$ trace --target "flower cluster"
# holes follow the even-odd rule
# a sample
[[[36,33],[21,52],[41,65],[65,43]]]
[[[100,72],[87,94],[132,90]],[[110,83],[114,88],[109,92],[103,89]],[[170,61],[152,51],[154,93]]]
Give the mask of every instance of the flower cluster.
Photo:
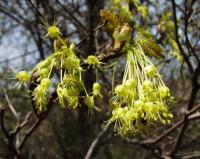
[[[78,106],[79,100],[78,95],[79,97],[80,91],[84,90],[83,89],[83,83],[80,81],[82,81],[76,74],[72,74],[68,73],[69,74],[65,74],[62,81],[58,84],[57,88],[57,92],[59,100],[59,102],[63,108],[64,107],[67,105],[69,109],[70,108],[74,109]]]
[[[81,61],[76,54],[75,49],[75,45],[70,43],[66,38],[63,38],[60,29],[56,26],[50,26],[47,28],[47,32],[46,36],[51,38],[54,42],[54,52],[44,60],[38,63],[33,70],[34,75],[37,77],[35,82],[37,85],[33,92],[33,98],[36,107],[38,111],[45,111],[47,106],[48,96],[48,90],[51,86],[53,74],[54,74],[55,70],[60,71],[59,75],[60,79],[56,86],[56,90],[59,102],[62,108],[67,107],[71,109],[75,109],[79,103],[79,98],[84,98],[83,100],[85,104],[90,110],[94,109],[99,110],[94,103],[94,97],[101,96],[100,92],[101,88],[100,84],[96,82],[93,87],[93,91],[91,96],[88,94],[85,88],[84,83],[82,79],[82,72],[83,70],[81,66]],[[16,78],[18,79],[20,84],[24,84],[29,81],[31,77],[27,71],[22,71],[16,74]],[[101,64],[96,56],[91,55],[86,60],[87,64],[92,65],[93,67],[97,66]],[[86,96],[84,97],[80,95],[82,91],[85,91]]]
[[[86,97],[84,99],[84,103],[87,107],[88,105],[88,107],[91,113],[93,110],[93,109],[97,111],[101,111],[101,109],[95,106],[95,101],[93,100],[97,97],[102,97],[101,92],[100,94],[101,89],[101,85],[97,82],[96,82],[94,83],[93,84],[93,88],[92,88],[93,90],[92,95],[90,95],[86,94]]]
[[[92,113],[94,111],[92,110],[101,111],[101,109],[95,106],[95,98],[98,97],[102,97],[101,92],[100,94],[101,88],[101,87],[100,83],[97,82],[93,83],[92,91],[93,90],[91,94],[93,95],[88,95],[86,91],[86,98],[85,96],[83,103],[84,101],[84,104],[88,107],[90,112]],[[100,68],[101,63],[102,64],[95,55],[89,55],[85,61],[85,63],[86,63],[90,66],[88,67],[92,66],[94,68]],[[96,80],[98,79],[98,75],[96,71]]]
[[[40,83],[36,88],[33,93],[34,95],[34,99],[36,106],[39,112],[40,111],[46,110],[46,107],[45,107],[47,103],[46,95],[47,93],[48,88],[50,87],[51,81],[49,78],[43,78]]]
[[[113,106],[112,116],[108,123],[115,122],[115,131],[122,136],[131,135],[136,134],[145,130],[149,127],[156,124],[170,124],[171,120],[173,116],[170,111],[168,105],[173,102],[173,98],[170,94],[169,88],[164,84],[162,79],[159,73],[156,68],[152,63],[146,56],[143,51],[140,47],[135,47],[127,46],[127,61],[122,84],[115,86],[115,95],[112,99],[111,102]]]
[[[159,52],[159,48],[155,47],[149,49],[149,43],[142,41],[136,41],[136,46],[134,47],[129,44],[123,49],[127,51],[127,61],[124,73],[122,84],[116,86],[114,91],[115,95],[111,100],[113,106],[112,115],[108,122],[108,124],[115,122],[115,131],[122,136],[132,134],[136,134],[145,130],[149,127],[156,124],[170,124],[172,116],[168,106],[173,102],[173,98],[170,93],[169,89],[164,83],[157,69],[146,56],[147,52],[151,55],[156,51]],[[101,85],[97,82],[93,83],[92,92],[88,94],[82,79],[82,74],[83,70],[81,66],[81,61],[76,54],[75,45],[70,43],[66,38],[63,38],[59,28],[55,26],[50,26],[47,30],[47,36],[51,38],[54,42],[54,52],[44,60],[37,64],[32,73],[37,77],[34,80],[34,84],[37,84],[32,93],[35,104],[38,111],[44,111],[47,109],[48,97],[48,90],[51,86],[53,76],[55,71],[59,71],[60,80],[56,85],[57,98],[62,108],[76,109],[79,104],[79,99],[83,97],[83,103],[88,107],[90,111],[95,110],[100,111],[100,109],[95,106],[95,98],[102,97],[101,92]],[[127,23],[115,30],[113,36],[116,40],[129,42],[131,37],[131,29]],[[106,67],[100,67],[101,63],[96,56],[90,54],[85,61],[90,66],[94,68],[103,69],[113,67],[113,64]],[[16,74],[16,77],[21,85],[32,79],[28,72],[22,71]],[[98,72],[96,72],[96,81],[98,81]]]
[[[36,68],[33,70],[35,70],[37,75],[38,75],[37,82],[39,83],[33,93],[35,102],[37,107],[39,111],[42,111],[46,109],[46,105],[47,101],[46,92],[47,91],[49,87],[51,82],[50,77],[54,74],[54,70],[59,70],[60,72],[60,81],[57,85],[56,91],[58,96],[59,104],[60,102],[61,107],[75,108],[78,106],[79,100],[78,96],[79,98],[80,91],[82,91],[84,87],[84,85],[82,81],[81,74],[82,69],[80,65],[81,65],[81,61],[80,60],[76,55],[73,44],[69,44],[69,42],[61,37],[61,33],[59,28],[55,26],[50,26],[47,30],[47,36],[48,36],[54,40],[54,48],[55,52],[53,53],[48,57],[44,60],[37,64]],[[44,78],[47,82],[47,78],[49,80],[48,84],[44,85],[43,82]]]

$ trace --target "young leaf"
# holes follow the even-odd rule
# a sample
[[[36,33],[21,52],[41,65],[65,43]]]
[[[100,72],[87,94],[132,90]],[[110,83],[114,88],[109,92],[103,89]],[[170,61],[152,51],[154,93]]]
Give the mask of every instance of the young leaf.
[[[109,10],[101,10],[100,13],[100,15],[103,21],[106,22],[105,27],[106,32],[110,35],[112,35],[116,27],[118,27],[120,24],[120,20],[118,16],[114,14]]]
[[[162,52],[162,51],[161,47],[152,40],[136,40],[135,42],[136,46],[142,49],[145,54],[151,57],[153,57],[158,58],[156,59],[162,58],[164,57],[161,52]]]

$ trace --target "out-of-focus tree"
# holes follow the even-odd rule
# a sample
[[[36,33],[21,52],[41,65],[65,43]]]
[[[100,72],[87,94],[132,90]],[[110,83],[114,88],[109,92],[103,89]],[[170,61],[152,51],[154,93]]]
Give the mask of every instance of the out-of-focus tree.
[[[115,158],[200,158],[199,145],[200,141],[199,136],[200,128],[198,123],[200,118],[199,110],[199,88],[200,62],[199,58],[200,48],[200,4],[198,0],[161,1],[143,0],[111,0],[107,1],[85,0],[81,1],[73,0],[9,0],[1,0],[0,5],[0,39],[1,45],[7,45],[8,50],[1,49],[2,55],[0,62],[0,76],[1,80],[0,84],[1,110],[0,119],[1,123],[0,140],[0,157],[5,158],[70,158]],[[37,114],[31,92],[35,87],[35,83],[30,82],[29,91],[25,88],[14,87],[17,82],[13,78],[18,70],[31,70],[39,62],[45,59],[54,52],[55,46],[53,40],[49,40],[45,35],[48,28],[47,24],[52,25],[58,24],[62,34],[62,38],[66,38],[75,45],[74,49],[77,53],[77,57],[84,61],[90,55],[96,55],[104,64],[114,66],[114,70],[104,70],[98,69],[98,80],[102,86],[102,98],[96,101],[97,105],[101,105],[102,111],[89,113],[83,102],[76,110],[60,109],[56,91],[52,93],[47,105],[47,111]],[[157,127],[130,137],[121,137],[114,132],[114,125],[105,126],[113,111],[109,99],[112,95],[112,87],[121,83],[126,63],[123,47],[130,41],[134,42],[143,48],[144,52],[150,56],[151,60],[158,69],[171,91],[176,101],[170,108],[175,117],[170,124]],[[97,71],[86,64],[82,64],[84,69],[83,78],[86,89],[91,91],[96,78]],[[126,31],[131,33],[129,37],[118,36]],[[55,72],[54,83],[58,81],[60,72]],[[13,56],[8,59],[8,53],[11,49]],[[15,56],[16,51],[22,54]],[[116,75],[113,82],[113,71]],[[20,46],[16,50],[14,46]],[[32,79],[34,74],[33,70]]]

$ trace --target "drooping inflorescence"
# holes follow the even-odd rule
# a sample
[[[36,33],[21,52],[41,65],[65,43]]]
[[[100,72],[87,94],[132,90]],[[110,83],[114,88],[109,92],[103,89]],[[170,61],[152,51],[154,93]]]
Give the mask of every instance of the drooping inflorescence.
[[[137,134],[145,130],[149,127],[158,124],[170,124],[173,116],[169,109],[169,104],[173,102],[173,98],[170,93],[169,89],[164,83],[159,73],[156,68],[144,53],[140,45],[137,43],[135,47],[129,45],[128,44],[126,48],[127,52],[127,61],[122,83],[122,84],[115,86],[115,96],[111,100],[113,107],[112,116],[108,122],[109,123],[115,122],[115,131],[122,136],[132,135]]]

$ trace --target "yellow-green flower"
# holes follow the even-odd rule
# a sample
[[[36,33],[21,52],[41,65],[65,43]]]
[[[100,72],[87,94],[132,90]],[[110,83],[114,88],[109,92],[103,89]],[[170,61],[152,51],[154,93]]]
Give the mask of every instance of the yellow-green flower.
[[[49,26],[47,29],[47,35],[45,36],[48,36],[53,39],[59,37],[61,34],[60,29],[58,27],[54,26]]]
[[[101,109],[95,106],[94,100],[94,96],[88,96],[84,98],[84,104],[88,107],[91,112],[92,112],[94,108],[96,111],[100,111]]]
[[[96,81],[93,85],[93,95],[96,96],[102,96],[100,92],[101,90],[101,85],[97,82]]]
[[[100,64],[101,64],[101,63],[96,56],[92,55],[89,55],[87,58],[86,62],[90,65],[96,66]]]
[[[33,90],[34,101],[39,112],[40,111],[45,111],[46,109],[47,99],[46,95],[47,91],[50,86],[51,82],[51,80],[47,78],[45,78],[41,80],[40,84],[36,87],[34,91]]]
[[[17,80],[19,80],[20,84],[23,84],[29,81],[30,81],[30,77],[31,77],[29,73],[26,71],[21,71],[17,73],[16,76]]]

